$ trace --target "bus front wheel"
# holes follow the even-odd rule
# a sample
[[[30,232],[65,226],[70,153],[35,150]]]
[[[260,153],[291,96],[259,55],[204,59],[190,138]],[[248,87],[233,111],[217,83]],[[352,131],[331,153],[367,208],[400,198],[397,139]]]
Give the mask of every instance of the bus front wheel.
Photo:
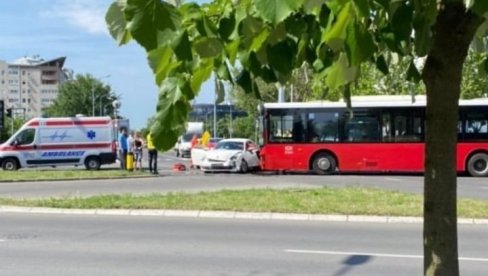
[[[317,173],[318,174],[330,174],[336,171],[337,163],[335,159],[332,155],[325,153],[320,153],[315,156],[313,160],[312,167],[313,171]]]
[[[472,156],[469,160],[467,165],[467,169],[470,175],[476,177],[484,177],[488,176],[488,154],[484,153],[477,153]]]

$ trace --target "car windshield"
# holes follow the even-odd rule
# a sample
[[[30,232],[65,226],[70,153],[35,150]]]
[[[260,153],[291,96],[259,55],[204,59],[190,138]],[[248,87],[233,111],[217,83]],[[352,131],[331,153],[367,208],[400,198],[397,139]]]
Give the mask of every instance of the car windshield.
[[[216,145],[216,149],[231,150],[243,150],[243,144],[242,142],[232,141],[221,141]]]

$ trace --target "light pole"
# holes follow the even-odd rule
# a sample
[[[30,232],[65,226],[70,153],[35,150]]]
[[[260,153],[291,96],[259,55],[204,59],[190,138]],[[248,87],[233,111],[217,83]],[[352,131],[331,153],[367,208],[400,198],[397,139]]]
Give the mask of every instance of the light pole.
[[[92,86],[92,92],[91,90],[92,94],[92,116],[95,116],[95,88],[96,87]],[[104,76],[103,76],[99,78],[95,78],[95,80],[97,79],[99,80],[110,77],[110,75],[106,75]]]
[[[230,116],[229,121],[229,135],[230,137],[228,138],[232,138],[233,134],[233,126],[232,109],[232,102],[231,100],[227,100],[229,101],[227,102],[229,107]]]

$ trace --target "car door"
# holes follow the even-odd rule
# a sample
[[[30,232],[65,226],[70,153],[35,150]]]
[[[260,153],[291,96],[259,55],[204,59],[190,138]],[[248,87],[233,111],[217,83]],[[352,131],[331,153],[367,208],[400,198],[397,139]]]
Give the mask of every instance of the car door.
[[[38,164],[39,159],[39,153],[38,148],[36,142],[36,128],[26,128],[19,133],[15,138],[13,142],[12,142],[15,149],[19,151],[21,156],[25,161],[26,165],[31,165]]]

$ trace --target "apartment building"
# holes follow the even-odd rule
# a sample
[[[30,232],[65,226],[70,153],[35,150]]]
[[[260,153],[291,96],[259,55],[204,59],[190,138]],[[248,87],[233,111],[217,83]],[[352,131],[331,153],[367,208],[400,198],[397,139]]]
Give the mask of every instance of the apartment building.
[[[25,116],[25,118],[38,117],[42,116],[42,109],[52,104],[57,96],[60,85],[70,78],[69,73],[63,68],[66,57],[61,57],[50,60],[45,60],[35,56],[33,57],[23,57],[11,63],[7,63],[0,60],[0,99],[4,101],[5,109],[12,108],[14,116]]]

